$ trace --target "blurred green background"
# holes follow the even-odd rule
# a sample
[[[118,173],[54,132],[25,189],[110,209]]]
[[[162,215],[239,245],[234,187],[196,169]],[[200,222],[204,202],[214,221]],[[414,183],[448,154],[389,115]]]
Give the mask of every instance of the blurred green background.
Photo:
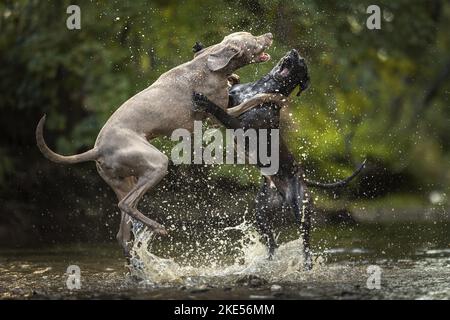
[[[368,157],[369,164],[362,177],[349,188],[336,194],[317,194],[317,206],[326,211],[346,209],[369,220],[381,212],[411,214],[418,219],[430,212],[448,218],[450,182],[450,110],[449,106],[450,72],[450,3],[446,1],[376,1],[382,9],[382,30],[368,30],[365,25],[368,15],[365,10],[374,1],[272,1],[262,0],[228,1],[205,0],[195,1],[4,1],[0,2],[0,245],[21,246],[64,241],[108,241],[114,237],[118,224],[116,202],[112,193],[98,176],[92,163],[64,167],[49,162],[38,152],[34,138],[35,125],[45,112],[48,116],[45,136],[49,145],[60,153],[71,154],[91,148],[99,130],[111,113],[130,97],[148,86],[162,73],[190,59],[195,40],[209,46],[233,31],[247,31],[257,34],[272,32],[275,40],[270,52],[273,60],[264,64],[248,66],[238,71],[242,82],[259,79],[291,48],[297,48],[308,63],[312,80],[310,89],[294,100],[283,116],[283,135],[310,178],[327,181],[348,175],[361,160]],[[249,210],[260,179],[257,171],[252,167],[208,166],[173,166],[160,188],[149,196],[145,205],[153,215],[164,217],[169,212],[187,216],[209,211],[231,210],[240,216]],[[66,9],[72,3],[81,7],[81,30],[68,30]],[[168,140],[159,139],[153,144],[168,151]]]

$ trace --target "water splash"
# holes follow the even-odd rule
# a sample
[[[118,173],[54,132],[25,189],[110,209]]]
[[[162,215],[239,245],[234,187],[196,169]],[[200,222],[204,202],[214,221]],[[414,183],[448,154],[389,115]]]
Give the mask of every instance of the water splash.
[[[303,268],[302,243],[300,238],[280,245],[272,259],[268,261],[268,255],[266,247],[260,240],[258,233],[250,223],[245,221],[239,225],[232,227],[225,228],[217,234],[222,236],[230,231],[240,231],[242,235],[238,241],[234,241],[235,249],[234,259],[231,263],[216,256],[212,249],[204,261],[209,261],[200,266],[184,262],[179,262],[172,258],[163,258],[151,252],[156,237],[138,222],[133,222],[133,231],[135,239],[132,251],[132,257],[130,261],[130,275],[142,280],[145,285],[164,286],[183,285],[188,286],[211,285],[232,285],[244,280],[258,278],[265,282],[301,281],[304,277],[306,272]],[[321,260],[316,258],[315,268],[320,268]],[[217,239],[218,242],[223,242],[223,239]]]

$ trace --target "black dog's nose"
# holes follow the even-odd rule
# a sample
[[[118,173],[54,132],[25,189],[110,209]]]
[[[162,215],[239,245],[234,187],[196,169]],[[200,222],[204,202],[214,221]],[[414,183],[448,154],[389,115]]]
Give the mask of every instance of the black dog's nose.
[[[300,55],[296,50],[295,52],[295,56],[300,64],[300,65],[305,66],[306,66],[306,62],[304,58],[301,56]]]
[[[290,53],[291,56],[299,58],[297,57],[300,57],[298,51],[296,49],[292,49]]]
[[[305,59],[304,58],[300,56],[299,52],[295,49],[292,49],[290,52],[290,57],[295,60],[299,62],[302,65],[306,65]]]

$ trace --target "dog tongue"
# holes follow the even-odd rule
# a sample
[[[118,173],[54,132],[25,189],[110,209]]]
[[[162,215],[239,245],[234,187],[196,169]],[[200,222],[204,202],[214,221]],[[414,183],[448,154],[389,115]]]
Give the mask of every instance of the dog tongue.
[[[259,60],[262,62],[265,62],[269,60],[270,59],[270,55],[264,52],[259,56]]]
[[[283,77],[287,76],[289,74],[289,70],[287,68],[283,68],[281,72],[280,73]]]

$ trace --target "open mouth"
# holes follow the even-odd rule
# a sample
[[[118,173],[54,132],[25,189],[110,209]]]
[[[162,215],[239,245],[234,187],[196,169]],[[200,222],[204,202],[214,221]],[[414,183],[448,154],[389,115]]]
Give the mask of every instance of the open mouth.
[[[263,37],[263,39],[257,40],[258,44],[259,47],[260,45],[261,50],[259,54],[255,54],[252,62],[258,63],[262,62],[266,62],[270,60],[271,56],[267,53],[264,51],[267,50],[271,46],[273,42],[273,38],[272,34],[269,33],[264,36],[260,36],[259,38]]]
[[[281,76],[284,77],[288,76],[290,72],[288,68],[283,68],[280,73]]]
[[[263,51],[263,52],[254,58],[254,62],[258,63],[262,62],[266,62],[270,60],[271,56],[267,53]]]
[[[264,62],[269,61],[271,57],[270,56],[268,53],[264,52],[263,52],[258,56],[258,60],[261,62]]]
[[[292,64],[290,59],[284,59],[284,60],[281,65],[279,69],[280,70],[279,73],[280,76],[285,77],[289,75],[291,70]]]

